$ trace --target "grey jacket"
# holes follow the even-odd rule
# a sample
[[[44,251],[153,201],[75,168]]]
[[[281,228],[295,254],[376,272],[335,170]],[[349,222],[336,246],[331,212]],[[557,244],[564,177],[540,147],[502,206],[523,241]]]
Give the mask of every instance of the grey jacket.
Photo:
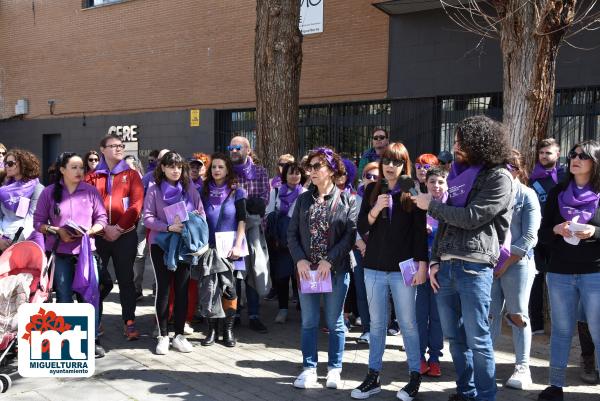
[[[455,207],[433,200],[430,204],[428,213],[440,223],[432,247],[432,262],[439,262],[442,255],[452,255],[475,259],[493,266],[497,263],[499,256],[499,247],[505,240],[510,224],[515,194],[515,186],[511,174],[504,168],[500,166],[482,170],[477,177],[467,200],[465,207]]]
[[[329,245],[326,259],[332,264],[332,272],[337,273],[351,272],[352,264],[350,254],[356,238],[356,227],[357,213],[355,197],[335,187],[333,191],[324,198],[330,203],[330,210],[338,192],[340,192],[337,206],[333,214],[330,218],[328,238]],[[301,194],[298,198],[288,228],[288,247],[295,265],[302,259],[309,260],[310,245],[309,218],[309,208],[314,203],[315,187],[311,187],[308,191]]]

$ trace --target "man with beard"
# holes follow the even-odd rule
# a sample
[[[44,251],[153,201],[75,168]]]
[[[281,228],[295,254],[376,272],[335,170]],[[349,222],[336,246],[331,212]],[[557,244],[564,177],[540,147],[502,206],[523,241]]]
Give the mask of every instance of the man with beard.
[[[560,150],[558,142],[553,138],[548,138],[540,141],[537,147],[538,157],[538,161],[530,175],[529,186],[533,188],[537,194],[543,215],[547,196],[551,189],[555,187],[559,182],[563,180],[565,173],[563,168],[558,165]],[[529,306],[529,314],[532,332],[534,334],[540,334],[544,332],[544,295],[545,272],[548,261],[548,251],[544,249],[544,245],[539,242],[534,249],[535,263],[538,273],[535,277],[531,292]]]
[[[247,304],[249,321],[249,326],[252,330],[262,333],[267,333],[267,329],[259,318],[259,297],[266,295],[269,278],[269,262],[267,246],[262,225],[262,218],[265,214],[265,210],[269,200],[270,188],[267,170],[263,167],[254,164],[251,156],[252,152],[249,141],[245,137],[235,136],[227,148],[233,163],[238,183],[247,193],[246,207],[247,211],[246,228],[246,238],[250,255],[246,256],[246,276],[245,274]],[[239,280],[238,292],[241,287]]]
[[[386,130],[382,128],[376,128],[372,134],[372,143],[373,147],[364,152],[361,157],[358,168],[357,177],[362,177],[362,172],[366,164],[377,161],[379,160],[382,153],[387,147],[389,144],[389,136]]]
[[[510,224],[514,194],[513,178],[505,166],[511,154],[506,129],[502,124],[485,116],[473,116],[465,119],[457,125],[454,145],[455,159],[448,177],[448,199],[446,203],[431,199],[431,194],[420,194],[411,198],[417,205],[440,223],[431,249],[430,278],[432,288],[437,294],[436,299],[444,336],[448,338],[457,378],[457,393],[450,396],[449,401],[467,400],[492,401],[496,400],[495,360],[488,319],[491,301],[491,290],[493,279],[493,268],[499,261],[500,245],[505,243]]]

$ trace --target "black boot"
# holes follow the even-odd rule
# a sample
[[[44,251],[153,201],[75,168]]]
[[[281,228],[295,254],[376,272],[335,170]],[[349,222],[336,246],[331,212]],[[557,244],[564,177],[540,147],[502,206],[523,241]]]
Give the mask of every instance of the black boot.
[[[234,336],[233,329],[235,320],[235,316],[228,316],[224,319],[223,342],[226,347],[236,347],[236,340]]]
[[[213,318],[209,318],[208,321],[208,331],[206,335],[205,339],[201,340],[201,345],[204,346],[209,346],[214,344],[217,338],[217,334],[218,324],[219,319]]]

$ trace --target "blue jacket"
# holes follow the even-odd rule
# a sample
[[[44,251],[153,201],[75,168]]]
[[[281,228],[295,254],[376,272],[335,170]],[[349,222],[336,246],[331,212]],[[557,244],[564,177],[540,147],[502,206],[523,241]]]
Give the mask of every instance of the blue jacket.
[[[515,199],[510,227],[511,237],[511,254],[517,255],[523,257],[526,255],[532,256],[534,248],[537,242],[537,236],[541,221],[541,208],[535,191],[520,182],[516,182],[516,190]]]
[[[209,233],[208,225],[205,218],[195,213],[188,213],[188,220],[183,223],[184,227],[181,234],[166,232],[162,232],[157,235],[156,240],[157,245],[165,252],[164,257],[164,262],[169,270],[175,271],[177,267],[177,263],[181,262],[192,265],[197,265],[200,256],[208,249]]]

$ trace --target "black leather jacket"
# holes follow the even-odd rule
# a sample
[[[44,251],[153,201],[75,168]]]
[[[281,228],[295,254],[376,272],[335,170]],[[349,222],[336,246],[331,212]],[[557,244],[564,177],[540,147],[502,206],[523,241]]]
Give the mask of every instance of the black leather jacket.
[[[515,194],[515,185],[509,171],[500,166],[482,170],[477,177],[469,194],[466,207],[455,207],[436,201],[430,203],[428,213],[440,223],[432,246],[431,261],[437,263],[444,254],[476,259],[494,266],[498,262],[499,254],[499,245],[504,242],[510,225]]]
[[[330,219],[328,238],[328,250],[326,258],[332,265],[333,274],[340,272],[342,273],[351,271],[351,260],[350,253],[356,239],[356,227],[357,213],[355,197],[334,187],[331,193],[324,197],[330,204],[330,211],[336,198],[338,203]],[[310,246],[309,217],[309,208],[314,203],[317,190],[313,185],[309,190],[298,197],[288,229],[288,247],[295,265],[302,259],[309,260]]]

